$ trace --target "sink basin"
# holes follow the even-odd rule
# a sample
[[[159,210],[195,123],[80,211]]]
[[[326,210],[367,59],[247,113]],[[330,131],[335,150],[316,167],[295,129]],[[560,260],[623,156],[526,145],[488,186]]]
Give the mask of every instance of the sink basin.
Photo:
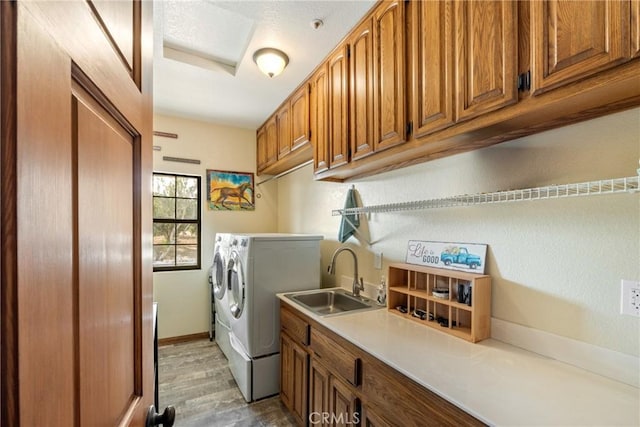
[[[373,301],[367,298],[361,297],[355,297],[342,290],[320,290],[312,293],[292,294],[288,294],[284,296],[321,316],[327,316],[382,308]]]

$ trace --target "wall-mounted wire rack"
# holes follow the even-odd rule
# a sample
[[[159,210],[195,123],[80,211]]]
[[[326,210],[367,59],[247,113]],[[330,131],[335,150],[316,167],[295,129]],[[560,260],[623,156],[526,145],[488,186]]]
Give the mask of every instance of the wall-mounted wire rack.
[[[335,210],[331,211],[333,216],[372,213],[378,213],[413,210],[467,206],[486,204],[541,200],[574,197],[638,192],[640,188],[640,176],[617,178],[569,184],[553,185],[524,189],[499,191],[495,192],[456,196],[434,199],[385,204]]]

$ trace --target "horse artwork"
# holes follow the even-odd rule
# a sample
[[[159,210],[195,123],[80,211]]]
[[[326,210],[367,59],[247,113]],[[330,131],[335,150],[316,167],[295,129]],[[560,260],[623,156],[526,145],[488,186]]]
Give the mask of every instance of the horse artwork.
[[[235,210],[251,211],[255,210],[254,193],[254,173],[248,173],[212,170],[207,170],[207,198],[209,210],[216,210],[220,211]]]

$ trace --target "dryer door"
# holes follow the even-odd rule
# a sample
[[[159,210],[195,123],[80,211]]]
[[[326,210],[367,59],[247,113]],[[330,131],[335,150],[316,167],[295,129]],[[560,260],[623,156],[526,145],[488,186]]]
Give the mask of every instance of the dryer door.
[[[237,319],[241,317],[245,304],[246,286],[243,266],[239,255],[236,251],[232,251],[227,268],[227,280],[229,305],[232,316]]]
[[[226,289],[225,278],[225,266],[224,260],[219,250],[214,253],[215,254],[212,267],[210,271],[209,283],[212,287],[214,296],[219,300],[223,298]]]

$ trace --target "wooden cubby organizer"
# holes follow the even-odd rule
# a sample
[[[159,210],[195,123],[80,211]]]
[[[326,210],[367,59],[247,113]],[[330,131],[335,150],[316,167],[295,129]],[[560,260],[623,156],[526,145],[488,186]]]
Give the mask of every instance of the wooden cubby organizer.
[[[400,316],[441,331],[472,342],[477,342],[490,337],[491,311],[491,277],[487,275],[474,274],[460,271],[427,267],[403,263],[394,263],[389,266],[387,300],[388,310]],[[465,285],[465,290],[472,289],[470,304],[458,302],[458,284]],[[433,288],[446,288],[450,291],[448,298],[440,298],[433,295]],[[423,310],[428,314],[424,320],[412,315],[415,309]],[[407,307],[407,313],[402,313],[395,308],[400,305]]]

